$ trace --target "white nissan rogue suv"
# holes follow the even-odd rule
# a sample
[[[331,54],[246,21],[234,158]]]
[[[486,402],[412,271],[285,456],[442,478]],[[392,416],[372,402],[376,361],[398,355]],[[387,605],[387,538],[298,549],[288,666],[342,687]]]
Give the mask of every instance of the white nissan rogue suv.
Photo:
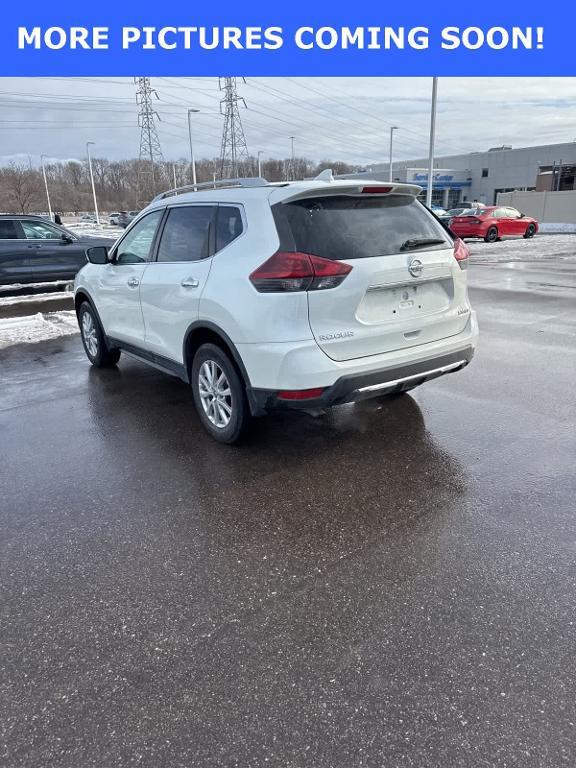
[[[417,199],[419,186],[358,180],[335,180],[325,171],[317,180],[271,184],[262,179],[239,179],[208,188],[173,190],[156,198],[134,221],[110,250],[100,246],[87,250],[89,262],[78,273],[75,284],[75,302],[84,348],[91,363],[99,367],[115,365],[124,351],[190,383],[199,417],[207,431],[220,442],[233,443],[239,438],[251,417],[276,407],[317,409],[389,393],[405,392],[433,378],[463,368],[471,360],[477,340],[477,321],[468,301],[466,275],[468,252],[462,241],[455,239]]]

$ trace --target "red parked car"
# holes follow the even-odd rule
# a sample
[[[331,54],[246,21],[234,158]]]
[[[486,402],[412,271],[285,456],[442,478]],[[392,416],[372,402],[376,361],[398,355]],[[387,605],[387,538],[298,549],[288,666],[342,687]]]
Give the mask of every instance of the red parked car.
[[[454,234],[462,239],[469,238],[482,238],[487,242],[494,242],[506,236],[522,236],[526,238],[533,237],[538,230],[538,222],[534,219],[523,214],[514,208],[493,206],[480,209],[472,209],[461,215],[452,218],[449,225]]]

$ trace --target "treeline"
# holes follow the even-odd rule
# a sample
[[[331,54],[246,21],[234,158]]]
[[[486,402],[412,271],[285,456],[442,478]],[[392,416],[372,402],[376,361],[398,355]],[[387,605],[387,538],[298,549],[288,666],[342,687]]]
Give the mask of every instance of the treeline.
[[[99,211],[103,212],[138,209],[145,205],[157,194],[174,186],[184,186],[193,182],[191,164],[185,158],[173,163],[167,162],[159,164],[141,163],[138,159],[112,161],[102,158],[92,158],[92,167]],[[94,208],[88,162],[66,161],[46,165],[46,176],[53,211],[66,213],[93,212]],[[43,212],[47,210],[47,200],[42,170],[25,165],[13,163],[0,169],[0,212],[13,213]],[[350,173],[361,169],[342,162],[327,160],[317,163],[305,158],[261,160],[262,175],[271,182],[311,177],[327,168],[332,168],[335,173]],[[197,183],[211,181],[220,177],[219,159],[196,160]],[[239,168],[238,176],[256,176],[258,172],[257,158],[252,158]]]

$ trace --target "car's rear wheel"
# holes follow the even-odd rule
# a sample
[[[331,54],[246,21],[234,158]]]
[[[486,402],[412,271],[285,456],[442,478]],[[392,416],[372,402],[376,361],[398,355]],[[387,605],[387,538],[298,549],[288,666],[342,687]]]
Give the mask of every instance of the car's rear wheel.
[[[110,367],[116,365],[120,358],[120,350],[113,348],[112,350],[107,346],[104,334],[97,316],[91,304],[87,302],[83,302],[78,313],[78,318],[82,341],[86,354],[89,360],[94,366],[99,368]]]
[[[527,228],[524,235],[524,238],[528,239],[534,236],[536,231],[536,228],[534,224],[530,224]]]
[[[493,243],[497,241],[499,236],[498,231],[496,227],[493,226],[488,229],[484,238],[485,242]]]
[[[250,412],[247,400],[244,382],[229,357],[220,347],[209,343],[201,346],[195,354],[191,371],[191,382],[196,409],[206,431],[219,442],[228,444],[237,443],[250,422]]]

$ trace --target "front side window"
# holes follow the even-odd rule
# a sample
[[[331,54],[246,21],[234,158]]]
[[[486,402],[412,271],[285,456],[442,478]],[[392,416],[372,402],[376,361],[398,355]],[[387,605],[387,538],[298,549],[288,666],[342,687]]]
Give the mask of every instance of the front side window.
[[[308,198],[287,203],[278,203],[272,208],[281,243],[281,250],[298,251],[334,260],[344,260],[399,254],[410,241],[431,240],[430,248],[447,248],[451,243],[445,229],[427,210],[424,206],[409,196],[391,194],[383,196],[358,197],[342,195]]]
[[[0,239],[18,239],[19,237],[18,231],[15,222],[10,220],[4,220],[0,219]]]
[[[243,231],[243,224],[240,209],[234,206],[219,205],[217,215],[216,240],[216,251],[220,251],[238,237]]]
[[[61,239],[62,237],[63,231],[47,223],[30,220],[22,220],[21,224],[27,239]]]
[[[515,219],[521,218],[519,211],[515,209],[511,208],[507,208],[506,210],[507,216],[508,218]]]
[[[210,235],[215,213],[215,206],[180,206],[170,209],[163,231],[158,251],[157,261],[162,262],[185,262],[202,260],[210,256]]]
[[[151,213],[142,218],[128,233],[122,240],[118,246],[115,256],[115,262],[118,264],[132,264],[145,262],[149,260],[156,231],[163,214],[163,210],[159,210]]]

